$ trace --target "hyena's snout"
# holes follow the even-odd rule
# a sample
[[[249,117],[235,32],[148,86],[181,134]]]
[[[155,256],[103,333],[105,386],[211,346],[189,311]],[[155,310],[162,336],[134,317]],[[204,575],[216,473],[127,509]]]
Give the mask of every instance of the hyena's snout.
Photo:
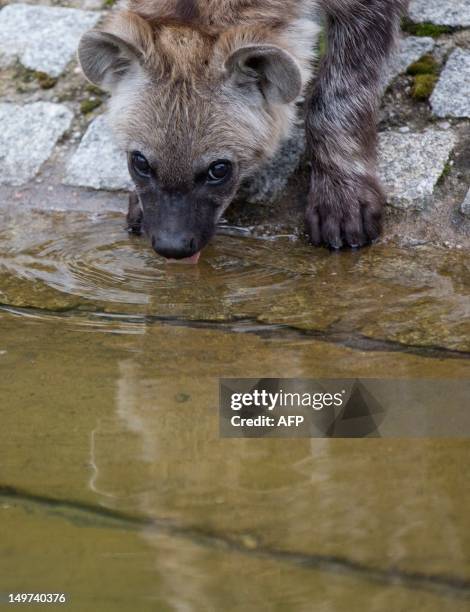
[[[152,246],[157,253],[167,259],[179,260],[197,257],[200,252],[207,244],[216,231],[216,217],[214,208],[207,202],[198,202],[186,195],[172,194],[161,194],[157,202],[143,203],[144,217],[144,228],[151,241]]]
[[[196,246],[196,241],[194,237],[190,236],[163,236],[159,233],[156,235],[152,236],[151,240],[154,250],[160,255],[168,259],[173,259],[177,260],[182,259],[188,259],[194,256],[200,251]]]

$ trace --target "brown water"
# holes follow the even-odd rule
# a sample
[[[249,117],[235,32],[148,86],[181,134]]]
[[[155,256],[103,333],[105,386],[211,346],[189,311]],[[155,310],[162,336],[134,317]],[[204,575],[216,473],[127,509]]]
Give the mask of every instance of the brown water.
[[[278,377],[468,378],[470,371],[469,294],[470,274],[468,253],[422,248],[407,250],[379,246],[362,252],[333,255],[282,239],[268,241],[235,235],[218,237],[198,267],[169,266],[153,255],[144,240],[126,237],[120,216],[51,215],[25,212],[3,217],[0,232],[0,592],[66,592],[73,610],[282,611],[459,611],[470,610],[470,442],[466,440],[276,440],[220,439],[218,433],[218,381],[221,376]]]

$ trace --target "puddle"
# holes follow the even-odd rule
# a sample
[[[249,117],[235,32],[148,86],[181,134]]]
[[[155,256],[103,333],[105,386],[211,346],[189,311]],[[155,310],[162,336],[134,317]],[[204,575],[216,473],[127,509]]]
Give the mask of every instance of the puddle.
[[[470,265],[467,253],[424,248],[407,250],[381,246],[355,253],[342,253],[335,255],[287,240],[269,241],[244,237],[220,236],[204,254],[199,266],[172,266],[154,255],[144,239],[128,237],[123,231],[122,216],[105,216],[94,220],[76,215],[55,216],[29,213],[28,225],[17,216],[4,219],[0,237],[0,302],[9,306],[54,313],[59,311],[147,317],[159,319],[230,323],[247,320],[266,325],[280,325],[305,332],[349,334],[357,338],[425,348],[438,348],[466,353],[470,353]]]
[[[340,612],[401,609],[421,611],[467,610],[470,596],[469,442],[465,440],[229,440],[218,438],[218,381],[220,377],[415,378],[469,378],[469,253],[422,249],[408,250],[378,247],[358,253],[331,254],[285,240],[265,241],[247,237],[219,236],[198,267],[169,266],[154,256],[143,239],[126,237],[121,216],[47,215],[28,211],[28,223],[16,213],[4,216],[0,233],[0,505],[1,517],[0,592],[64,591],[70,595],[71,609],[128,610],[332,610]]]

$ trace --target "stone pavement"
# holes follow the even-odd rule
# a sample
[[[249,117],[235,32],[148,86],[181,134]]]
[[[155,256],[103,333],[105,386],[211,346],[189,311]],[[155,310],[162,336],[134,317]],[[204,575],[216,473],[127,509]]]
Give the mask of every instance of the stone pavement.
[[[122,191],[131,187],[124,154],[116,149],[104,115],[107,95],[85,82],[75,61],[75,49],[82,33],[97,24],[112,3],[107,0],[42,0],[34,5],[0,0],[0,193],[0,206],[15,203],[57,208],[59,198],[64,209],[93,209],[92,201],[96,201],[96,210],[115,209],[117,199],[124,206]],[[470,29],[470,0],[411,0],[410,19],[405,22],[403,39],[384,80],[386,91],[380,117],[380,173],[387,189],[389,205],[388,222],[392,234],[415,240],[470,246],[470,219],[467,193],[470,187],[470,71]],[[303,138],[300,130],[295,139],[284,147],[279,158],[244,190],[245,199],[276,211],[292,183],[291,176],[302,158]]]
[[[431,97],[431,103],[434,114],[438,117],[454,117],[452,118],[470,117],[470,50],[456,49],[450,55],[436,87]]]
[[[470,4],[469,0],[445,0],[441,1],[429,0],[413,0],[410,7],[410,16],[413,21],[418,22],[425,22],[456,27],[466,27],[470,26]]]
[[[100,18],[100,13],[60,7],[36,6],[25,4],[9,4],[0,13],[0,56],[3,65],[7,65],[18,59],[25,67],[47,73],[52,76],[56,77],[63,73],[67,66],[73,58],[81,35],[88,29],[94,27]]]

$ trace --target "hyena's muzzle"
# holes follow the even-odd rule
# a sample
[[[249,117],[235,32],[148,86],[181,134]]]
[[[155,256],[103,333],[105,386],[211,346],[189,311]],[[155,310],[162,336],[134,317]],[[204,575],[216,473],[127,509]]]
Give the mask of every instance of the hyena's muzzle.
[[[159,189],[157,193],[140,194],[140,198],[143,211],[143,229],[149,238],[154,249],[158,254],[168,259],[179,260],[197,261],[200,253],[210,240],[216,231],[216,220],[217,206],[209,200],[195,200],[192,193],[168,192]]]

